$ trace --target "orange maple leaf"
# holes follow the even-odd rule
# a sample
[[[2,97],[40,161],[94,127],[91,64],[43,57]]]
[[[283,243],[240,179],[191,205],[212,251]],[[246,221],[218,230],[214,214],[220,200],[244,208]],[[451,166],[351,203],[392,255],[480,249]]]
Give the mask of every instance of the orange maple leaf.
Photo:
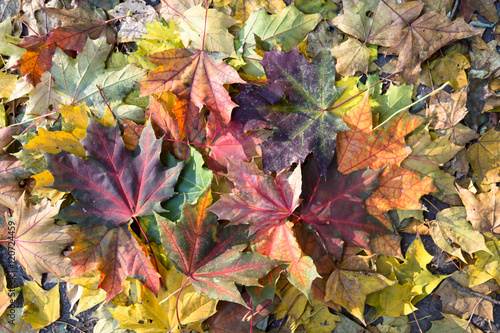
[[[412,210],[413,209],[421,209],[422,205],[419,200],[421,196],[436,191],[432,178],[426,176],[422,177],[416,172],[394,165],[389,165],[379,177],[378,180],[380,185],[375,191],[367,200],[365,204],[366,209],[372,216],[376,217],[381,221],[390,227],[390,223],[384,214],[388,211],[394,209]]]
[[[166,91],[172,91],[180,100],[187,100],[199,109],[206,105],[211,112],[216,123],[223,128],[230,122],[232,109],[237,106],[232,100],[223,84],[240,83],[245,83],[234,69],[222,61],[224,55],[220,53],[189,49],[171,49],[146,56],[150,61],[159,67],[141,80],[141,96],[145,96]],[[176,116],[184,128],[186,125],[188,110],[180,111]]]
[[[337,139],[337,151],[338,169],[340,173],[347,174],[368,167],[372,169],[378,169],[383,167],[388,164],[399,165],[411,152],[405,142],[404,137],[419,126],[424,123],[425,119],[420,117],[414,116],[405,111],[400,114],[395,116],[385,125],[381,129],[373,131],[372,118],[372,114],[367,93],[363,100],[343,117],[344,122],[351,128],[351,131],[339,132]]]

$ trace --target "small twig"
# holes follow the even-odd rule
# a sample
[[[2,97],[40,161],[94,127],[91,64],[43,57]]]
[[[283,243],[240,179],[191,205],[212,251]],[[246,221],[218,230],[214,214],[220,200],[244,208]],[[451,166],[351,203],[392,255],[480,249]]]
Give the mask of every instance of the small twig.
[[[415,310],[413,305],[410,301],[410,307],[412,308],[412,312],[414,319],[415,317],[415,322],[418,328],[420,333],[424,333],[423,332],[419,324],[419,322],[415,314]]]
[[[467,330],[469,326],[470,326],[473,318],[474,313],[479,305],[483,300],[484,299],[480,299],[475,305],[468,320],[467,325],[465,328],[465,330]]]
[[[451,13],[449,17],[449,19],[452,19],[454,16],[456,12],[456,11],[458,8],[460,1],[461,0],[455,0],[455,3]]]
[[[471,290],[462,286],[450,277],[449,277],[445,279],[447,280],[446,281],[450,282],[454,287],[463,292],[469,293],[470,294],[488,301],[492,302],[493,304],[500,305],[500,301],[497,300],[493,298]]]

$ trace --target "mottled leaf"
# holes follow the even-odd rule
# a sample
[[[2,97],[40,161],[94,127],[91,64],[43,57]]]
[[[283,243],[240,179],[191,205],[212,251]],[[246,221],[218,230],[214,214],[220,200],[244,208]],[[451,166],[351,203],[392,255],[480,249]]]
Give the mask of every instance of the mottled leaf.
[[[235,116],[246,119],[265,119],[274,130],[272,135],[261,144],[263,157],[263,169],[278,172],[289,167],[294,163],[302,163],[310,152],[314,152],[314,156],[323,172],[333,158],[336,133],[348,128],[341,119],[328,109],[342,93],[343,89],[335,87],[335,72],[333,66],[334,60],[328,50],[322,51],[311,63],[296,49],[289,52],[276,51],[265,53],[262,63],[266,70],[268,81],[267,86],[244,86],[236,100],[242,110]]]

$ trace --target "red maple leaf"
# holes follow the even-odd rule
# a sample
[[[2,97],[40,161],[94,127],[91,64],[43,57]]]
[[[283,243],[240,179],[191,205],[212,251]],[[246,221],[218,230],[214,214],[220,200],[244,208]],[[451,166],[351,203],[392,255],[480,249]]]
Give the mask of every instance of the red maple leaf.
[[[249,241],[245,226],[228,226],[224,227],[218,223],[215,215],[207,211],[212,201],[210,190],[206,190],[199,198],[196,204],[184,203],[180,219],[177,224],[170,221],[156,214],[162,239],[162,243],[169,259],[179,272],[189,277],[195,289],[213,299],[225,300],[246,305],[234,283],[249,286],[259,286],[259,278],[263,277],[272,269],[282,263],[265,256],[249,252],[245,253],[240,252],[247,247]]]
[[[329,166],[326,176],[322,175],[317,165],[310,160],[305,166],[304,178],[303,199],[301,211],[301,218],[312,228],[316,230],[327,250],[337,258],[341,258],[344,242],[352,243],[367,249],[371,249],[369,242],[370,238],[392,233],[392,228],[389,228],[367,212],[365,208],[365,202],[377,188],[379,184],[377,180],[382,170],[359,170],[343,176],[338,170],[335,162]]]

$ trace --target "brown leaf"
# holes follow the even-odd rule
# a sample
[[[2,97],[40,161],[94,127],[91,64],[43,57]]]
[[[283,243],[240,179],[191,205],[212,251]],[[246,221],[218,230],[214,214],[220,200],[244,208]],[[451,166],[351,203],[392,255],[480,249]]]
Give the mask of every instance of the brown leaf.
[[[9,155],[0,155],[0,211],[3,215],[4,207],[14,211],[19,199],[24,191],[23,187],[21,186],[25,179],[30,177],[31,173],[23,169],[20,162],[16,157]]]
[[[479,35],[483,33],[483,29],[476,28],[466,24],[462,18],[452,21],[447,18],[445,11],[442,8],[440,11],[428,12],[416,20],[403,30],[403,32],[397,42],[396,41],[386,53],[396,54],[399,56],[396,70],[402,71],[407,83],[412,83],[416,81],[421,70],[420,64],[441,48],[450,42],[459,39],[467,38],[475,35]]]
[[[491,192],[474,194],[468,190],[457,185],[458,191],[463,203],[467,210],[467,218],[471,223],[475,230],[482,232],[489,232],[500,233],[500,209],[496,209],[498,204],[500,206],[500,192],[496,184],[494,182],[491,186]]]
[[[435,115],[437,116],[431,120],[430,125],[434,127],[434,129],[445,129],[453,127],[461,121],[468,112],[465,105],[467,97],[467,87],[464,87],[454,93],[450,94],[442,90],[431,97],[429,108],[418,114],[424,117],[431,117]]]
[[[441,297],[443,308],[442,312],[456,315],[460,317],[467,315],[474,314],[482,317],[493,322],[493,305],[492,303],[481,298],[455,288],[451,283],[445,280],[434,293]]]

